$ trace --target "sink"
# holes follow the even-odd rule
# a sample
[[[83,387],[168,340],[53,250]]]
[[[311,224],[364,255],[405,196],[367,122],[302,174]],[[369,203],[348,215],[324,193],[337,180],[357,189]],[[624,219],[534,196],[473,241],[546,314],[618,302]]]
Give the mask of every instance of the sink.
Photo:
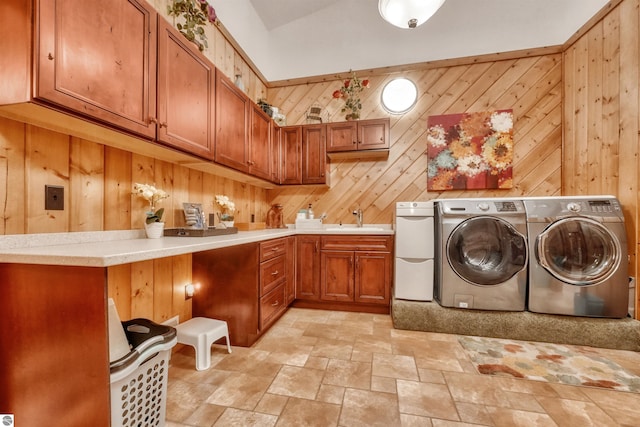
[[[326,228],[326,231],[331,231],[354,232],[368,232],[381,231],[385,231],[385,228],[380,227],[362,226],[364,227],[346,226],[340,226],[336,227],[330,227]]]

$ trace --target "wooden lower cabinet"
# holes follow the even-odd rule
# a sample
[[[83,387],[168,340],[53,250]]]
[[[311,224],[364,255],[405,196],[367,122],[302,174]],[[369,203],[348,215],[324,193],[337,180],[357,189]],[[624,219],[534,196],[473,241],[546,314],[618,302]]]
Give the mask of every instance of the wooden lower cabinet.
[[[285,312],[289,304],[287,298],[289,252],[290,244],[288,238],[281,238],[258,243],[253,243],[194,253],[192,264],[194,282],[199,283],[200,288],[193,299],[193,317],[207,317],[226,321],[228,325],[231,345],[249,347]]]
[[[353,252],[337,251],[321,251],[321,286],[320,299],[327,301],[337,301],[354,302],[354,256]]]
[[[295,277],[296,279],[296,257],[297,253],[296,248],[296,239],[294,236],[286,237],[286,244],[287,248],[286,257],[286,290],[287,306],[291,304],[295,300],[296,290],[295,284],[296,284]]]
[[[320,297],[320,235],[298,235],[296,238],[296,299],[317,301]]]
[[[0,413],[14,415],[17,426],[97,426],[108,427],[110,423],[110,382],[106,290],[107,273],[105,268],[17,264],[4,264],[0,265],[0,300],[2,304],[2,322],[0,332]]]
[[[296,298],[294,305],[300,307],[335,309],[381,313],[390,313],[390,294],[392,275],[393,236],[354,236],[334,235],[330,236],[306,235],[298,237]]]
[[[287,238],[281,238],[260,243],[260,314],[260,330],[263,332],[284,313],[288,305],[286,295],[287,290],[286,286],[287,274]]]

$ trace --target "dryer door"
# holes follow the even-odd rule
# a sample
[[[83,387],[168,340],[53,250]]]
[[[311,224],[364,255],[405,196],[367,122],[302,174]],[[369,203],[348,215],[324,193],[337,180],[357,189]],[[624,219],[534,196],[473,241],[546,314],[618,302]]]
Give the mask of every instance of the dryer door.
[[[509,223],[499,218],[487,216],[477,216],[466,220],[459,224],[452,232],[447,243],[447,256],[450,266],[461,278],[474,285],[485,285],[489,286],[502,284],[525,268],[528,260],[526,238]]]
[[[604,281],[611,277],[617,270],[621,261],[621,247],[617,237],[599,222],[588,218],[580,217],[570,217],[553,222],[537,237],[536,246],[536,256],[538,263],[557,279],[569,284],[581,286],[595,285]]]

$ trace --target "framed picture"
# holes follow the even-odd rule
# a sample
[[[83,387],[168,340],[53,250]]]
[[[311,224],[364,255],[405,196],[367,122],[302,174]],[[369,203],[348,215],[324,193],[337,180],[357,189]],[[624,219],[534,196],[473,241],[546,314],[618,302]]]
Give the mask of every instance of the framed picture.
[[[513,137],[513,110],[497,110],[495,111],[429,116],[428,121],[427,152],[428,158],[428,170],[427,191],[483,189],[509,189],[513,187],[512,175],[514,146]]]

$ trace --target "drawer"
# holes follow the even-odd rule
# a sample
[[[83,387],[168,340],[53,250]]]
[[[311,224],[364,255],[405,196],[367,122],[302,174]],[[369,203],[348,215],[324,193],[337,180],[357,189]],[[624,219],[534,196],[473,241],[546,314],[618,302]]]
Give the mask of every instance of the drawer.
[[[260,243],[260,262],[262,262],[284,254],[286,253],[286,238],[279,239],[275,239]]]
[[[389,252],[392,250],[393,240],[393,236],[369,236],[322,236],[321,249],[349,251],[380,251]]]
[[[279,284],[285,280],[286,276],[286,257],[282,255],[272,259],[261,263],[260,266],[260,273],[261,295],[265,295]]]
[[[287,305],[285,299],[285,284],[282,283],[260,299],[260,329],[262,330],[268,326],[277,319],[278,315],[285,311]]]

